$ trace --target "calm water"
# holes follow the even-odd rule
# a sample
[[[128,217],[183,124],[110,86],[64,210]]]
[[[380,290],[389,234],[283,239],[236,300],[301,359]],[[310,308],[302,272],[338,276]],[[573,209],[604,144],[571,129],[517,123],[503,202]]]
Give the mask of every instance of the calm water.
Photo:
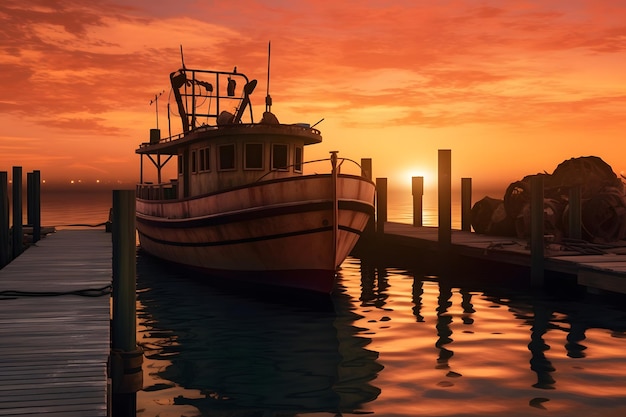
[[[626,307],[613,300],[582,294],[567,295],[564,291],[533,293],[521,286],[510,290],[510,279],[521,277],[492,271],[488,276],[460,269],[444,271],[417,266],[399,268],[351,258],[344,262],[334,294],[315,300],[273,297],[259,292],[247,294],[202,283],[191,273],[178,270],[138,252],[138,341],[145,349],[144,390],[138,393],[138,416],[331,416],[368,414],[382,416],[626,416]],[[79,196],[57,203],[44,201],[43,224],[98,223],[107,219],[110,195],[101,198]],[[407,209],[389,210],[390,219],[411,221],[410,200]],[[69,201],[77,202],[71,210],[60,209]]]

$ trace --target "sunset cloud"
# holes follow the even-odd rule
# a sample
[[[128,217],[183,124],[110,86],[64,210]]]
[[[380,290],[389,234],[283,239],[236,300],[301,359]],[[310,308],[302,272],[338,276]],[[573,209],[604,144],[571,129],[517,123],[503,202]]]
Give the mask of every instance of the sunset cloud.
[[[626,4],[607,0],[567,2],[548,0],[542,2],[454,0],[432,2],[400,0],[342,1],[323,0],[218,2],[126,0],[93,2],[84,0],[39,0],[28,2],[5,0],[0,5],[0,70],[4,76],[0,93],[0,152],[0,170],[10,170],[11,164],[37,164],[58,178],[67,174],[57,166],[58,159],[68,160],[63,169],[81,171],[86,159],[126,161],[85,170],[85,175],[95,171],[101,176],[136,178],[137,161],[132,152],[154,124],[155,110],[149,103],[156,93],[164,90],[159,115],[164,124],[169,93],[168,74],[181,66],[181,44],[187,67],[225,69],[237,68],[260,81],[252,103],[262,105],[266,86],[268,41],[272,42],[270,91],[279,120],[288,122],[321,120],[325,141],[314,154],[324,155],[339,137],[347,152],[357,150],[355,157],[373,157],[382,162],[393,161],[393,166],[413,164],[415,159],[398,160],[397,149],[435,159],[437,148],[446,147],[463,152],[454,163],[479,179],[494,177],[470,150],[472,140],[482,143],[495,134],[489,148],[483,147],[480,158],[498,158],[520,140],[530,149],[550,141],[569,144],[561,151],[546,153],[509,164],[513,176],[537,170],[533,164],[556,165],[560,160],[583,154],[598,154],[620,171],[626,168],[618,157],[626,122],[623,116],[626,100]],[[34,155],[44,142],[48,148],[49,162]],[[391,129],[421,140],[388,136]],[[583,140],[597,132],[603,140]],[[388,138],[383,146],[376,146],[378,136]],[[387,174],[382,166],[380,174],[394,176],[391,165]]]

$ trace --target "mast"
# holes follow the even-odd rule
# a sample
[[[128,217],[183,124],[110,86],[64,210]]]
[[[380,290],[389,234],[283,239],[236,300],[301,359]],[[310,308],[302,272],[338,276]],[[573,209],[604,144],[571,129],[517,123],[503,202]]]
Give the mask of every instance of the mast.
[[[272,101],[271,97],[269,93],[270,79],[270,66],[271,46],[271,42],[272,41],[268,42],[268,59],[267,80],[267,84],[266,105],[266,112],[270,112],[271,111]]]

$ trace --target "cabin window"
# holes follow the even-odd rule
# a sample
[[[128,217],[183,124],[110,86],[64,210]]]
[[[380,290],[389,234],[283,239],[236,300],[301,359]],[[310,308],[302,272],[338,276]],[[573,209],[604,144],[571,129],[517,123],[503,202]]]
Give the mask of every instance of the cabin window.
[[[200,171],[204,171],[205,169],[205,164],[204,166],[205,159],[204,161],[205,153],[205,149],[203,148],[201,149],[199,149],[199,169]]]
[[[294,162],[294,171],[297,172],[302,172],[302,161],[303,151],[302,147],[295,147]]]
[[[282,144],[272,144],[272,170],[287,170],[288,166],[288,145]]]
[[[245,144],[244,155],[244,169],[254,170],[257,169],[263,169],[263,144],[259,143],[249,143]]]
[[[178,154],[178,173],[179,175],[183,175],[183,156],[182,154]]]
[[[219,170],[235,170],[235,144],[230,144],[228,145],[220,145],[218,149],[219,157]]]
[[[197,154],[196,150],[193,150],[191,153],[191,165],[192,173],[196,173],[197,171]]]
[[[207,147],[205,148],[201,148],[199,151],[199,168],[200,172],[210,171],[211,167],[210,162],[210,149],[211,148]]]

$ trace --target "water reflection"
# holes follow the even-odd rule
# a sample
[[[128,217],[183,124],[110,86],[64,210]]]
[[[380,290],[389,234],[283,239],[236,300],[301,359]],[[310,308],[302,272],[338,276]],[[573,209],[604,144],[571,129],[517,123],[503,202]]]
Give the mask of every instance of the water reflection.
[[[452,289],[445,281],[439,282],[439,294],[437,298],[438,302],[437,307],[437,318],[436,327],[438,339],[435,344],[439,351],[436,369],[449,369],[449,361],[455,353],[446,347],[453,342],[452,335],[452,331],[450,326],[452,322],[452,315],[448,314],[448,310],[452,304],[451,300],[452,294]]]
[[[371,339],[359,336],[354,321],[360,317],[352,311],[348,296],[339,287],[332,300],[326,296],[326,308],[304,304],[291,305],[253,295],[243,295],[201,284],[153,259],[138,257],[139,343],[143,342],[148,362],[165,364],[152,371],[151,381],[143,390],[148,392],[163,391],[164,396],[175,385],[180,388],[169,401],[174,405],[192,406],[204,416],[215,415],[216,410],[229,411],[229,416],[242,415],[255,410],[281,412],[280,416],[295,415],[302,412],[322,412],[339,413],[359,411],[362,405],[375,399],[381,390],[371,384],[382,367],[377,361],[378,354],[366,348]]]
[[[386,268],[380,266],[376,267],[371,263],[366,260],[362,260],[360,268],[361,272],[361,294],[360,296],[361,306],[372,306],[378,308],[382,308],[385,306],[388,295],[386,291],[389,286]]]
[[[587,329],[583,323],[576,321],[571,323],[570,331],[567,336],[567,342],[565,345],[567,352],[567,356],[574,358],[583,358],[586,356],[584,351],[588,348],[579,342],[584,341],[586,337],[585,333]]]
[[[539,304],[533,307],[534,314],[534,318],[531,330],[531,340],[528,347],[532,355],[530,362],[530,367],[537,375],[537,383],[534,384],[533,387],[544,389],[553,389],[556,382],[551,375],[555,370],[551,363],[546,357],[544,352],[549,350],[550,346],[543,341],[543,335],[547,332],[551,316],[551,312],[547,310],[543,305]]]
[[[413,274],[412,295],[412,304],[413,302],[412,312],[416,319],[416,322],[424,322],[424,318],[421,313],[422,305],[422,297],[424,293],[423,285],[423,281],[420,279],[416,279],[415,273]]]
[[[380,347],[382,355],[389,348],[399,358],[404,358],[397,348],[406,340],[406,358],[396,366],[411,367],[415,376],[428,373],[421,364],[435,362],[434,369],[446,371],[446,378],[460,378],[455,382],[432,375],[431,383],[439,389],[452,390],[464,387],[467,396],[484,395],[471,390],[465,381],[470,378],[481,387],[485,381],[493,381],[493,395],[515,398],[529,386],[527,406],[539,409],[549,409],[557,406],[554,398],[562,398],[558,407],[563,407],[563,400],[573,411],[578,407],[572,404],[587,402],[595,407],[626,407],[615,375],[626,375],[626,360],[621,349],[614,351],[612,347],[604,346],[606,338],[624,338],[626,314],[617,304],[607,304],[602,300],[578,292],[556,294],[521,288],[512,291],[506,282],[491,286],[452,269],[442,270],[436,275],[376,266],[361,261],[361,306],[370,308],[375,307],[385,311],[398,311],[397,304],[406,296],[410,301],[410,311],[414,319],[413,326],[427,326],[423,328],[405,326],[401,314],[390,315],[391,328],[396,323],[396,333],[385,334],[386,328],[374,325],[378,320],[368,320],[372,327],[367,330],[374,340],[391,340],[390,345]],[[417,364],[408,365],[408,355],[415,350],[415,342],[411,332],[426,340],[432,339],[436,350],[434,356],[430,356],[426,348],[412,354]],[[604,335],[596,333],[596,356],[591,363],[564,362],[564,358],[575,360],[586,359],[589,346],[589,330],[607,329]],[[415,386],[416,391],[423,390],[425,396],[431,398],[454,398],[442,391],[432,390],[427,381]],[[606,401],[599,401],[597,391],[586,389],[588,378],[605,387],[606,392],[617,391],[607,395]],[[394,397],[389,391],[397,388],[383,387],[383,395]],[[405,286],[403,281],[408,276],[412,278],[410,286]],[[528,355],[518,355],[525,343]],[[616,367],[602,363],[610,362],[615,358]],[[429,406],[437,410],[444,409],[438,404]],[[557,397],[544,395],[548,392],[557,392]],[[509,379],[506,383],[500,382],[500,375]],[[556,375],[565,382],[559,387]],[[362,310],[374,318],[376,313]],[[477,313],[476,303],[483,309]],[[482,319],[483,323],[475,323],[476,319]],[[561,345],[555,351],[555,342]],[[398,373],[399,381],[405,379]],[[477,380],[473,373],[481,375]],[[501,364],[495,369],[492,364]],[[525,370],[522,362],[525,358]]]
[[[492,287],[470,275],[449,270],[437,271],[404,270],[362,260],[351,259],[343,265],[342,278],[325,309],[304,304],[276,302],[258,294],[245,295],[198,284],[152,261],[139,267],[140,324],[144,327],[138,339],[145,342],[150,375],[144,394],[154,393],[154,400],[167,405],[149,415],[295,416],[310,413],[326,417],[349,413],[371,413],[375,415],[414,415],[417,408],[425,415],[456,415],[479,416],[524,416],[546,410],[552,415],[564,416],[585,414],[612,415],[614,409],[626,413],[626,403],[620,383],[626,378],[625,332],[626,312],[601,301],[511,289],[501,278]],[[166,414],[167,406],[178,411]]]
[[[476,312],[472,303],[472,294],[464,288],[459,290],[462,296],[462,300],[461,305],[463,309],[463,313],[462,320],[465,325],[470,325],[474,323],[474,318],[473,320],[472,314]]]
[[[540,297],[536,294],[521,294],[516,297],[502,299],[495,296],[488,296],[489,300],[499,304],[507,305],[516,318],[531,328],[528,348],[531,353],[530,369],[537,374],[537,381],[532,387],[543,389],[555,389],[557,383],[553,375],[556,370],[552,362],[547,355],[551,347],[544,339],[548,331],[556,331],[566,333],[563,345],[567,357],[574,359],[585,359],[588,346],[582,343],[587,339],[586,332],[591,329],[605,329],[618,337],[622,337],[626,328],[626,313],[606,303],[605,299],[593,297],[579,299],[557,298],[544,294]]]

